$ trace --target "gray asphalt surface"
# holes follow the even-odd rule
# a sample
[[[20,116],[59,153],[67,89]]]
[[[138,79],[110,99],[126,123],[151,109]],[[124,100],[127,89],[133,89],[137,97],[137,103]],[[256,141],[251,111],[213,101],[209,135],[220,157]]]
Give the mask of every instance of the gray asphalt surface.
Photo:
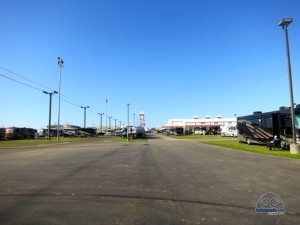
[[[209,146],[190,141],[176,140],[158,136],[151,136],[147,142],[116,143],[109,139],[101,139],[87,143],[65,144],[27,148],[0,149],[0,224],[26,224],[42,225],[65,224],[75,225],[110,224],[131,225],[154,224],[162,225],[173,224],[300,224],[300,161],[296,160],[255,154]],[[286,213],[281,215],[255,214],[255,206],[260,196],[267,192],[276,192],[284,202]]]

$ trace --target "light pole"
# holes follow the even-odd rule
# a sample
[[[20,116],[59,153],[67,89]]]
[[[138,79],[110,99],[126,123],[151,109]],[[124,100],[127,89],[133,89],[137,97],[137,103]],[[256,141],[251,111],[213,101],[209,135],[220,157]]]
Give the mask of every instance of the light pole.
[[[108,117],[109,119],[109,129],[111,133],[111,122],[112,116]]]
[[[135,113],[133,113],[133,126],[135,126]]]
[[[57,133],[57,141],[59,141],[59,137],[60,125],[60,103],[61,87],[61,68],[65,67],[64,66],[64,62],[62,58],[58,57],[58,59],[57,63],[59,67],[59,99],[58,114],[58,118]]]
[[[129,141],[129,108],[130,104],[128,102],[127,107],[127,141]]]
[[[122,127],[122,121],[119,121],[120,125],[120,130]]]
[[[107,120],[108,117],[107,116],[108,115],[107,111],[108,99],[106,98],[106,133],[108,131]]]
[[[49,94],[49,116],[48,131],[48,140],[52,139],[51,138],[50,136],[51,126],[51,116],[52,100],[52,94],[56,94],[59,92],[55,91],[53,92],[49,92],[43,91],[44,94]]]
[[[84,106],[86,107],[82,106],[80,107],[84,109],[84,128],[86,128],[86,109],[90,107],[88,106]]]
[[[293,92],[292,77],[291,68],[290,57],[289,44],[287,26],[288,28],[289,24],[293,22],[293,19],[291,18],[285,18],[281,20],[278,25],[282,27],[284,31],[285,35],[286,45],[287,61],[288,67],[289,87],[290,93],[291,115],[292,125],[293,140],[291,145],[290,146],[290,153],[294,154],[295,153],[300,153],[299,146],[297,146],[296,134],[295,123],[295,116],[294,101]]]
[[[100,131],[102,134],[102,116],[105,114],[103,113],[98,113],[100,116]]]
[[[116,121],[119,119],[114,119],[115,123],[115,133],[116,131]]]

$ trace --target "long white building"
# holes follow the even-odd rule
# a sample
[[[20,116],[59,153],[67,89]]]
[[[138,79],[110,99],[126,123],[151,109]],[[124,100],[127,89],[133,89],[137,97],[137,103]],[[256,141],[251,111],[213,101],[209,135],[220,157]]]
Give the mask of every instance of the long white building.
[[[169,119],[167,123],[162,127],[165,128],[173,128],[180,127],[185,129],[183,130],[193,130],[201,128],[220,127],[227,125],[236,126],[237,122],[237,118],[236,117],[232,118],[223,118],[220,116],[215,117],[217,118],[211,118],[208,116],[204,116],[206,117],[202,119],[195,116],[191,119]]]

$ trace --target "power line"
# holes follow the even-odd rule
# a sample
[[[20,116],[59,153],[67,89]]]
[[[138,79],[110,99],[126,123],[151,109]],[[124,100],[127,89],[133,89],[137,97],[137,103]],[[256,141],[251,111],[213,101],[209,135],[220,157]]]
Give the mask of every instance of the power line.
[[[79,107],[80,107],[80,105],[73,103],[61,97],[61,100],[74,106]],[[57,98],[59,97],[55,95],[56,99]]]
[[[26,80],[37,85],[47,89],[52,90],[52,89],[48,87],[37,82],[31,80],[27,78],[26,77],[16,73],[0,65],[0,69],[1,68],[6,71],[13,74]],[[18,81],[15,79],[14,79],[2,74],[2,76],[6,78],[16,82],[32,88],[35,88],[33,89],[44,91],[40,89],[24,83],[20,81]],[[62,95],[66,98],[74,102],[77,102],[79,104],[83,104],[79,102],[66,96],[62,94],[60,95]],[[65,101],[71,104],[74,104],[68,101]]]
[[[39,91],[43,92],[43,90],[32,86],[28,84],[22,82],[14,79],[2,74],[0,74],[0,76],[1,76],[5,78],[13,81],[23,85]]]
[[[4,77],[5,78],[20,84],[31,88],[35,90],[43,92],[43,90],[33,86],[17,80],[7,76],[3,74],[0,74],[0,76]],[[80,107],[80,105],[73,103],[65,99],[61,98],[61,100],[70,104],[76,106]],[[64,96],[64,97],[69,99],[75,102],[76,102],[76,101],[72,99],[67,97],[68,96]],[[57,97],[56,95],[55,97]]]
[[[68,99],[76,103],[77,106],[77,104],[82,105],[86,105],[78,101],[73,99],[66,96],[61,93],[61,94],[63,97]]]
[[[0,65],[0,69],[1,68],[8,72],[13,74],[26,80],[37,85],[47,89],[52,90],[52,89],[48,87],[37,82],[31,80],[25,77],[10,70]]]
[[[28,81],[37,85],[45,88],[50,90],[54,90],[44,85],[40,84],[37,82],[31,80],[10,70],[0,65],[0,68],[4,69],[6,71],[22,78]],[[39,91],[43,92],[44,90],[41,89],[17,80],[6,75],[0,73],[0,77],[1,76],[5,78],[15,82],[33,89]],[[66,96],[62,94],[61,95],[65,98],[61,98],[61,100],[72,105],[77,107],[81,107],[81,105],[86,105],[82,103]],[[95,111],[93,107],[90,107],[92,112],[94,112],[95,114],[99,113]],[[53,96],[57,97],[56,95]],[[70,99],[72,101],[69,101]],[[67,100],[68,98],[69,100]]]

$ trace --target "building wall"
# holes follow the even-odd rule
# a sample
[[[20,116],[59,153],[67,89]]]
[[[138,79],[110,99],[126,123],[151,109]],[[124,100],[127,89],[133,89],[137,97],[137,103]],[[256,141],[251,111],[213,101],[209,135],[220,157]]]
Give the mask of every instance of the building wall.
[[[218,118],[214,118],[194,119],[171,119],[162,127],[165,128],[172,128],[181,127],[185,129],[192,129],[200,127],[206,127],[223,126],[233,124],[231,125],[235,126],[237,122],[237,118],[226,118],[216,117]]]

